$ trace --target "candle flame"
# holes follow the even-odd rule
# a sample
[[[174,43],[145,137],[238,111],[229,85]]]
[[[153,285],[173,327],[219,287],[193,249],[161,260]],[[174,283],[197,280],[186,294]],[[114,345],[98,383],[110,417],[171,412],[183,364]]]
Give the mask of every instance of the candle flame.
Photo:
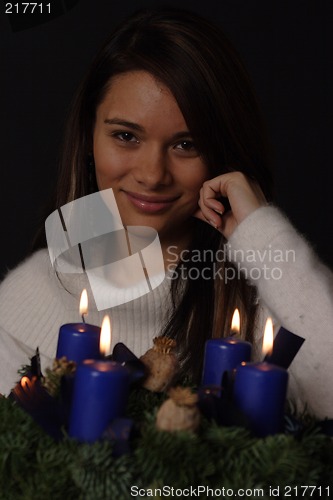
[[[101,329],[100,340],[100,350],[101,354],[105,356],[109,353],[111,345],[111,326],[110,319],[108,315],[106,315],[103,320]]]
[[[238,334],[240,331],[240,314],[238,308],[236,308],[233,315],[231,325],[231,330],[233,333]]]
[[[269,355],[272,353],[273,347],[273,325],[272,320],[269,316],[266,322],[264,333],[263,345],[262,350],[263,355]]]
[[[29,388],[31,384],[30,378],[26,376],[23,376],[21,379],[20,383],[23,389]]]
[[[88,313],[88,298],[87,291],[88,290],[84,289],[81,294],[80,303],[80,312],[81,316],[82,316]]]

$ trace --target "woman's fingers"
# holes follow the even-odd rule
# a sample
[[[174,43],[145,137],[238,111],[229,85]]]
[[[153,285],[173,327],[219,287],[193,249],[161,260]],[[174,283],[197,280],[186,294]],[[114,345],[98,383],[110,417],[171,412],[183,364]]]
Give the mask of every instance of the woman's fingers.
[[[258,184],[254,181],[249,179],[241,172],[231,172],[214,178],[209,180],[204,183],[200,191],[199,203],[200,211],[195,214],[195,216],[207,221],[227,238],[231,235],[237,225],[251,213],[261,206],[267,204],[266,200]],[[227,198],[230,205],[230,211],[226,210],[227,206],[223,204],[221,197]]]
[[[198,202],[202,216],[202,220],[205,220],[210,223],[213,227],[218,228],[221,223],[221,216],[224,212],[224,208],[222,204],[215,199],[206,199],[202,188],[200,192],[200,197]]]

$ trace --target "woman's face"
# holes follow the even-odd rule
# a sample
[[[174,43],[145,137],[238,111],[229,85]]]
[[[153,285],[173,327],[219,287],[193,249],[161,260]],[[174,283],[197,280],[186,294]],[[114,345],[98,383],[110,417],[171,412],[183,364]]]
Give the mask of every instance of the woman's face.
[[[104,99],[97,109],[95,125],[93,133],[93,148],[98,188],[102,190],[109,188],[113,189],[122,220],[124,225],[140,225],[154,227],[159,233],[162,243],[169,244],[187,236],[190,227],[189,220],[198,207],[199,191],[203,183],[209,176],[208,170],[195,147],[183,116],[171,92],[148,72],[142,71],[134,71],[115,76]]]

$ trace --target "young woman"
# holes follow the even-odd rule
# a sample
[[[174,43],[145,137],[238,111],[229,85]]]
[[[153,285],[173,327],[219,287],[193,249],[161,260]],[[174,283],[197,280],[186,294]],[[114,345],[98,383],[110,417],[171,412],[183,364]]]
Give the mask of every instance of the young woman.
[[[248,76],[236,52],[218,28],[191,13],[171,10],[139,12],[124,23],[113,33],[97,56],[76,95],[68,122],[57,190],[49,213],[74,200],[96,191],[112,188],[124,226],[149,226],[158,231],[167,274],[162,284],[146,295],[107,311],[98,311],[86,275],[57,272],[51,265],[43,233],[36,241],[35,253],[7,276],[0,289],[0,391],[7,393],[16,381],[16,371],[39,346],[44,365],[50,364],[55,355],[60,324],[78,321],[78,302],[82,288],[87,288],[90,300],[89,323],[100,324],[105,313],[111,315],[113,343],[121,340],[139,356],[151,346],[155,335],[166,335],[176,339],[183,372],[200,381],[205,339],[228,335],[234,307],[240,308],[242,323],[241,335],[254,343],[254,358],[260,358],[263,321],[268,313],[272,315],[277,326],[281,325],[304,338],[304,345],[291,366],[290,397],[299,405],[307,404],[310,411],[321,417],[333,417],[333,396],[329,382],[333,374],[331,359],[333,343],[332,273],[319,262],[309,246],[272,203],[272,194],[267,143],[261,117]]]

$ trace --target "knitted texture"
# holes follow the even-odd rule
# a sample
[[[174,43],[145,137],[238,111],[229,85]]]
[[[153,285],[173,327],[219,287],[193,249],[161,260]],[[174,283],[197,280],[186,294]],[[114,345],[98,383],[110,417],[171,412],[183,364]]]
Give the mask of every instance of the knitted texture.
[[[332,272],[319,261],[307,242],[293,227],[283,214],[274,207],[268,206],[257,209],[236,228],[225,249],[239,271],[244,273],[251,283],[257,286],[263,311],[268,309],[276,323],[306,339],[290,370],[289,392],[300,409],[305,402],[308,406],[308,411],[320,418],[333,417],[333,395],[329,385],[333,377],[333,364],[331,360],[333,352],[333,277]],[[138,356],[144,354],[152,345],[152,339],[159,334],[168,317],[170,306],[170,281],[167,277],[160,286],[144,296],[106,311],[97,311],[88,282],[84,274],[63,275],[58,278],[50,264],[47,250],[40,250],[10,272],[0,287],[0,392],[8,393],[17,378],[17,369],[27,362],[27,356],[33,355],[35,348],[39,346],[43,366],[50,366],[55,355],[59,328],[62,324],[80,321],[79,308],[79,297],[83,288],[88,288],[89,304],[88,322],[100,326],[104,315],[108,312],[112,321],[112,345],[121,340]],[[260,352],[263,330],[260,326],[255,333],[255,352]],[[262,324],[266,313],[263,313],[258,325]]]

